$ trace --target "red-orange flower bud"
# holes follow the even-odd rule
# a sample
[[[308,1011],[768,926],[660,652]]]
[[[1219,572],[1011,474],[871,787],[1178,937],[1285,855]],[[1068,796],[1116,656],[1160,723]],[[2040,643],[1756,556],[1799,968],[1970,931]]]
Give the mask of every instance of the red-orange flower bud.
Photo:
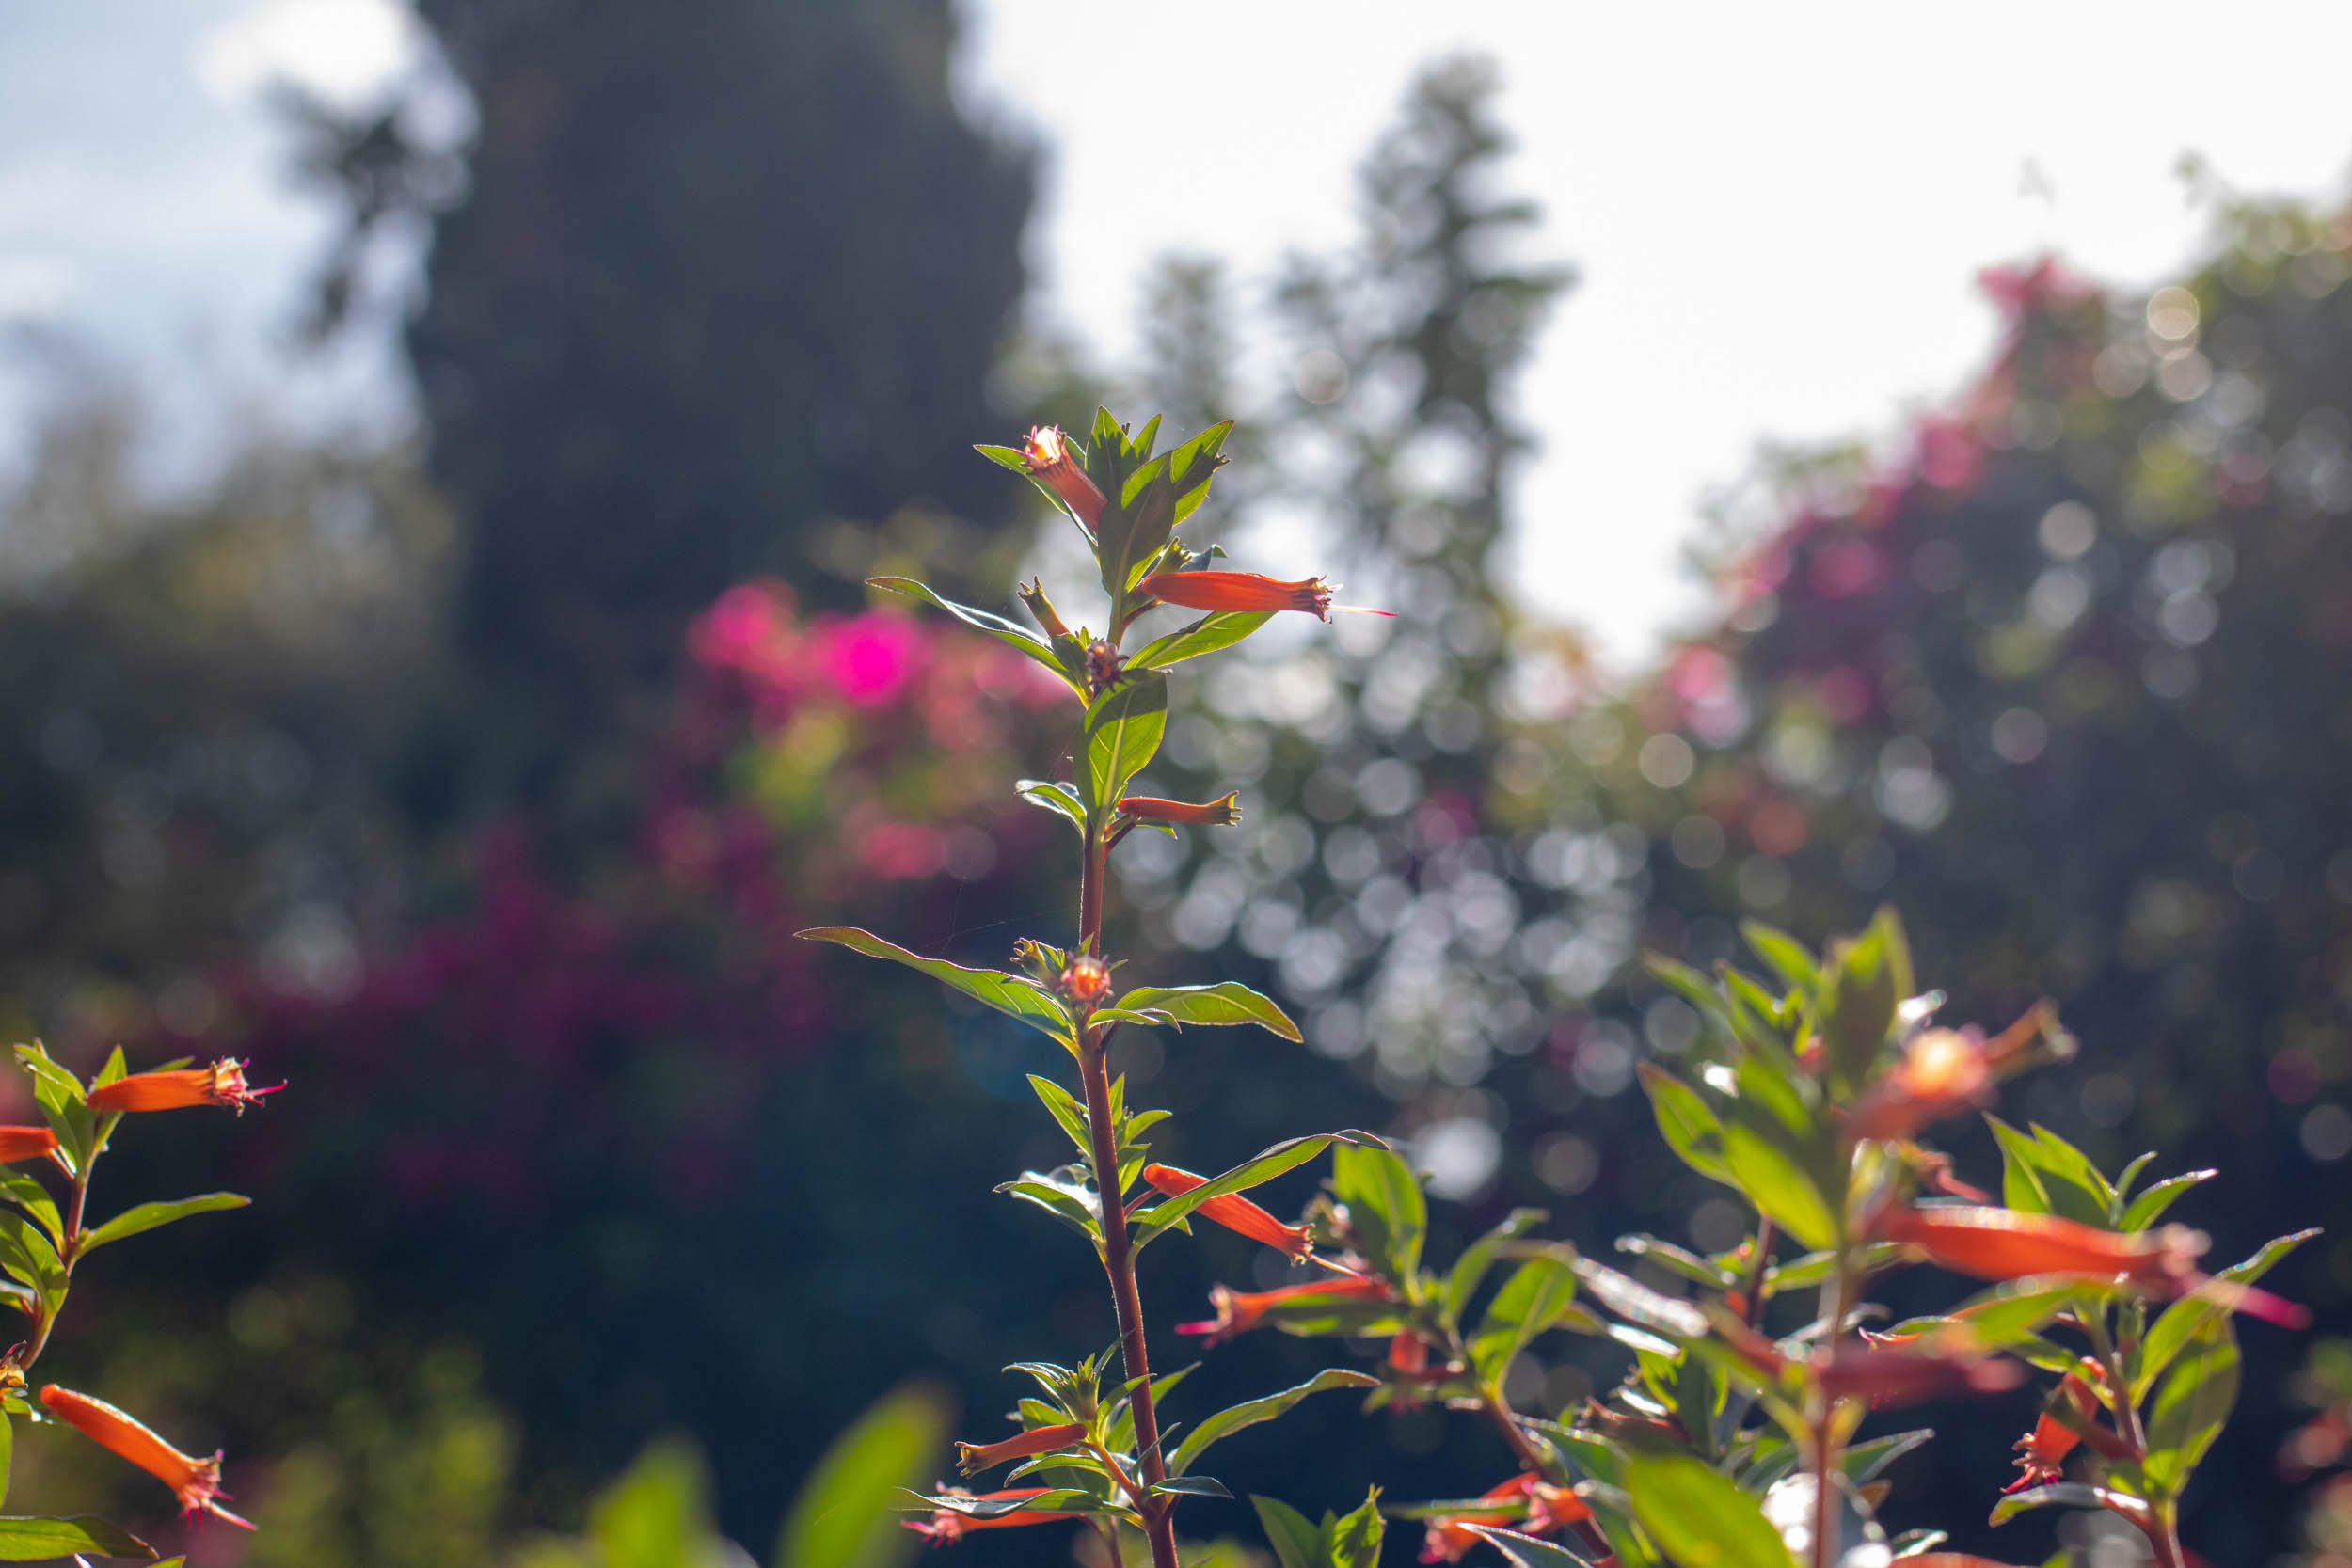
[[[1030,474],[1049,487],[1077,519],[1090,531],[1097,525],[1104,507],[1104,497],[1073,454],[1066,437],[1057,427],[1047,426],[1031,429],[1021,452]]]
[[[0,1163],[15,1163],[54,1154],[58,1147],[55,1132],[45,1127],[0,1127]]]
[[[1079,1517],[1072,1513],[1025,1510],[985,1516],[962,1513],[953,1509],[940,1508],[926,1521],[902,1520],[904,1527],[925,1537],[933,1545],[948,1544],[974,1531],[1044,1524]],[[974,1502],[1009,1502],[1039,1497],[1051,1488],[1019,1488],[977,1495],[951,1488],[940,1496],[965,1498]]]
[[[1101,959],[1089,955],[1080,955],[1071,960],[1059,976],[1058,985],[1064,995],[1080,1006],[1089,1008],[1099,1006],[1108,997],[1112,985],[1110,967]]]
[[[146,1426],[105,1402],[50,1384],[40,1390],[40,1401],[50,1413],[110,1450],[166,1482],[177,1496],[184,1513],[206,1512],[242,1528],[252,1528],[251,1523],[220,1506],[218,1498],[227,1496],[219,1484],[221,1454],[199,1460],[179,1451]]]
[[[243,1072],[245,1061],[224,1057],[209,1067],[133,1074],[91,1089],[87,1097],[90,1109],[101,1112],[144,1112],[208,1105],[232,1107],[240,1116],[246,1106],[260,1103],[262,1097],[284,1087],[283,1084],[257,1088],[248,1085]]]
[[[1285,1252],[1296,1259],[1305,1259],[1311,1251],[1311,1232],[1306,1225],[1284,1225],[1257,1204],[1233,1193],[1209,1198],[1194,1212],[1228,1228]],[[1203,1184],[1209,1179],[1174,1167],[1150,1163],[1141,1172],[1145,1181],[1166,1195],[1180,1196]]]
[[[959,1467],[966,1475],[975,1475],[1010,1460],[1053,1451],[1076,1445],[1087,1437],[1088,1428],[1080,1422],[1051,1424],[1035,1428],[993,1444],[980,1446],[958,1441]]]
[[[1518,1475],[1482,1494],[1476,1502],[1492,1502],[1494,1507],[1470,1509],[1429,1519],[1419,1560],[1423,1564],[1458,1563],[1482,1539],[1467,1526],[1509,1526],[1536,1535],[1591,1517],[1590,1509],[1568,1489],[1549,1484],[1533,1472]]]
[[[1213,1320],[1174,1325],[1176,1333],[1207,1336],[1207,1343],[1212,1346],[1257,1327],[1270,1312],[1285,1307],[1308,1307],[1352,1299],[1386,1299],[1391,1293],[1385,1281],[1360,1276],[1339,1276],[1328,1279],[1310,1281],[1256,1292],[1237,1292],[1219,1283],[1212,1286],[1209,1299],[1217,1316]]]
[[[1247,612],[1303,611],[1329,621],[1332,588],[1320,577],[1292,581],[1254,573],[1224,571],[1162,571],[1146,576],[1137,586],[1137,593],[1164,603],[1208,611]]]
[[[1057,639],[1072,635],[1042,590],[1041,579],[1033,578],[1030,583],[1016,590],[1018,595],[1049,637]]]
[[[1202,803],[1191,803],[1149,797],[1123,797],[1119,803],[1118,810],[1139,820],[1197,825],[1234,826],[1242,819],[1235,791],[1216,800]]]

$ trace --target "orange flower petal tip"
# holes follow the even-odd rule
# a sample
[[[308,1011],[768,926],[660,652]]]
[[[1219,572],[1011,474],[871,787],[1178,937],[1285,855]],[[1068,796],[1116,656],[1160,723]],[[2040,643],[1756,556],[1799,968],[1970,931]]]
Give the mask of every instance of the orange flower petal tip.
[[[218,1499],[228,1495],[220,1487],[221,1454],[201,1460],[181,1452],[141,1422],[105,1402],[51,1384],[40,1388],[40,1402],[54,1417],[163,1481],[176,1494],[184,1513],[206,1513],[245,1528],[253,1529],[253,1524],[221,1506]]]
[[[208,1067],[133,1074],[92,1088],[87,1098],[91,1110],[105,1113],[147,1112],[208,1105],[230,1107],[241,1115],[246,1106],[261,1103],[263,1097],[284,1088],[284,1084],[261,1087],[250,1086],[244,1076],[245,1060],[223,1057]]]

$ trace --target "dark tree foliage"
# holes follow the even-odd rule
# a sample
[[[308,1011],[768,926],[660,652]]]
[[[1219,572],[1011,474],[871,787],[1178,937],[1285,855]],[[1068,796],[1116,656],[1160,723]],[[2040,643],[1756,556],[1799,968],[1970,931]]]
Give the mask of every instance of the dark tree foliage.
[[[468,520],[470,554],[458,612],[468,646],[492,668],[554,691],[606,689],[671,664],[685,619],[734,580],[775,572],[839,603],[851,588],[811,570],[810,536],[834,518],[875,522],[914,502],[986,521],[1009,515],[1011,488],[946,433],[995,428],[981,388],[1024,283],[1018,245],[1032,196],[1029,156],[973,129],[948,95],[954,22],[946,0],[721,1],[651,7],[622,0],[428,0],[418,8],[480,109],[465,198],[436,221],[425,303],[408,341],[432,439],[432,470]]]

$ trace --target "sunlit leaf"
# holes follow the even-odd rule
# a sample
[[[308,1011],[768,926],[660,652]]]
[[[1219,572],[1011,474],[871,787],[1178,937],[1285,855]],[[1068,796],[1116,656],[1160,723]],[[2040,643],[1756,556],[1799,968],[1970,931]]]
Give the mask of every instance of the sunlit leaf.
[[[1565,1256],[1543,1255],[1525,1260],[1495,1293],[1468,1344],[1473,1370],[1483,1384],[1497,1385],[1517,1354],[1554,1323],[1574,1299],[1578,1284],[1575,1267]]]
[[[1447,1323],[1458,1324],[1463,1310],[1502,1246],[1546,1218],[1545,1211],[1523,1208],[1515,1210],[1464,1250],[1449,1274],[1440,1302],[1441,1313]]]
[[[1320,1532],[1314,1525],[1294,1508],[1279,1499],[1254,1495],[1249,1497],[1281,1568],[1325,1568]]]
[[[971,626],[1025,654],[1064,680],[1083,698],[1086,690],[1082,673],[1070,668],[1047,642],[1009,618],[947,599],[928,585],[913,579],[896,577],[877,577],[866,580],[866,586],[931,604]]]
[[[143,1203],[124,1212],[85,1233],[81,1250],[86,1253],[98,1247],[196,1214],[247,1206],[251,1200],[241,1195],[218,1191],[178,1200]]]
[[[795,934],[803,939],[834,943],[866,956],[895,961],[924,974],[1055,1038],[1067,1048],[1075,1049],[1070,1022],[1060,1004],[1025,978],[998,971],[971,968],[916,955],[860,928],[846,927],[810,928]]]
[[[1637,1454],[1626,1464],[1626,1483],[1637,1519],[1678,1568],[1793,1568],[1793,1561],[1778,1532],[1762,1514],[1757,1500],[1699,1460],[1683,1454]]]
[[[1083,840],[1087,832],[1087,813],[1076,792],[1072,786],[1057,782],[1024,779],[1016,782],[1015,791],[1024,800],[1064,817],[1075,828]]]
[[[1166,676],[1148,671],[1136,673],[1095,700],[1086,713],[1082,729],[1078,773],[1081,799],[1105,809],[1121,796],[1128,782],[1152,760],[1166,731],[1168,696]]]
[[[1237,982],[1228,981],[1184,987],[1142,987],[1127,992],[1113,1004],[1119,1010],[1160,1012],[1176,1024],[1225,1025],[1255,1024],[1295,1043],[1304,1039],[1297,1027],[1272,1000]]]
[[[1426,1201],[1411,1167],[1397,1153],[1383,1147],[1341,1148],[1334,1155],[1332,1186],[1335,1196],[1347,1209],[1363,1251],[1375,1259],[1391,1278],[1409,1281],[1418,1272],[1427,1231]]]
[[[145,1542],[103,1519],[90,1514],[68,1517],[0,1516],[0,1561],[42,1561],[80,1554],[108,1557],[151,1559],[156,1555]]]
[[[1463,1521],[1463,1528],[1496,1547],[1515,1568],[1592,1568],[1592,1560],[1578,1554],[1558,1544],[1505,1528]]]

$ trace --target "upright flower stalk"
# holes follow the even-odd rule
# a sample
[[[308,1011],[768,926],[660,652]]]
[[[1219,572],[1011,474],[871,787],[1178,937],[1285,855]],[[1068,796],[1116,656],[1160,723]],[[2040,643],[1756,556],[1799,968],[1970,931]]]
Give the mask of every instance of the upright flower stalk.
[[[1173,1516],[1181,1497],[1202,1487],[1189,1472],[1202,1446],[1226,1431],[1211,1418],[1173,1449],[1164,1442],[1135,1261],[1139,1249],[1197,1217],[1303,1259],[1314,1251],[1311,1231],[1239,1195],[1358,1133],[1293,1138],[1228,1173],[1204,1177],[1150,1159],[1143,1132],[1158,1115],[1136,1113],[1107,1058],[1118,1028],[1253,1023],[1297,1041],[1299,1030],[1272,1002],[1240,985],[1120,987],[1105,931],[1109,852],[1125,834],[1143,827],[1173,832],[1213,831],[1240,821],[1236,795],[1195,803],[1129,788],[1154,758],[1167,726],[1168,666],[1238,643],[1277,610],[1296,610],[1327,620],[1333,607],[1324,580],[1207,570],[1176,531],[1206,498],[1230,425],[1217,425],[1163,452],[1156,449],[1157,420],[1135,433],[1102,412],[1082,440],[1055,427],[1034,428],[1019,445],[978,450],[1033,483],[1079,526],[1110,602],[1104,630],[1071,624],[1037,578],[1017,593],[1041,635],[901,578],[875,579],[874,588],[930,602],[1018,649],[1066,683],[1077,703],[1068,779],[1022,781],[1021,795],[1064,818],[1078,835],[1075,938],[1068,952],[1034,938],[1018,944],[1012,971],[977,970],[914,956],[866,932],[834,927],[803,934],[917,967],[1057,1039],[1073,1057],[1077,1092],[1038,1079],[1040,1096],[1080,1152],[1089,1182],[1033,1171],[1004,1188],[1080,1229],[1096,1249],[1112,1297],[1122,1376],[1117,1399],[1103,1398],[1097,1363],[1027,1365],[1059,1416],[995,1445],[967,1445],[969,1459],[1027,1455],[1017,1475],[1060,1483],[1024,1497],[1002,1493],[989,1507],[944,1492],[930,1498],[934,1540],[983,1527],[1046,1516],[1083,1516],[1112,1540],[1122,1522],[1145,1535],[1154,1568],[1178,1568]],[[1205,617],[1130,646],[1140,619],[1166,606],[1206,611]],[[1319,1388],[1375,1385],[1375,1378],[1335,1370],[1281,1403]],[[1359,1278],[1323,1288],[1327,1300],[1363,1299],[1377,1288]]]

